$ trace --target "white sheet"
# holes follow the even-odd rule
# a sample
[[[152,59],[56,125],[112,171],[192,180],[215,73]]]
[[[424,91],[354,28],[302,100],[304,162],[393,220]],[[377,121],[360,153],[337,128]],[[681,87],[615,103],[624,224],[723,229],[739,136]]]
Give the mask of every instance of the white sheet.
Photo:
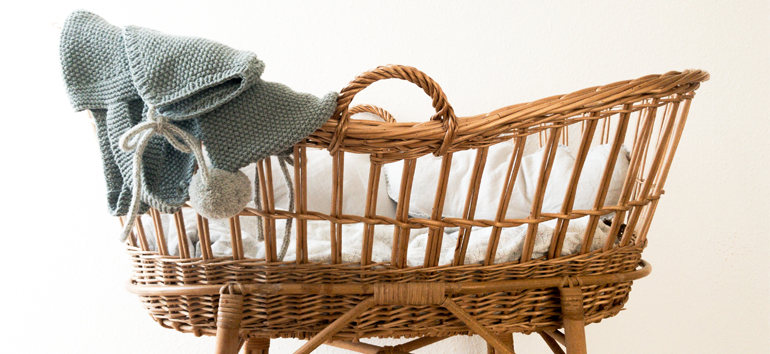
[[[330,232],[330,223],[325,221],[308,221],[308,244],[309,262],[329,262],[331,253]],[[494,264],[520,260],[527,228],[526,224],[518,227],[506,228],[502,230]],[[342,248],[342,262],[360,262],[363,237],[363,224],[343,225]],[[228,220],[209,220],[213,253],[215,257],[227,257],[232,255],[232,247]],[[394,225],[383,225],[374,227],[372,262],[390,262]],[[264,242],[258,242],[256,238],[256,217],[243,217],[241,224],[245,258],[264,258]],[[465,264],[483,263],[492,228],[473,228],[466,255]],[[424,259],[428,234],[428,228],[411,230],[407,256],[407,266],[422,266]],[[561,253],[562,256],[578,253],[586,228],[588,216],[570,221]],[[533,252],[533,258],[543,257],[548,251],[554,231],[556,220],[542,223],[538,226]],[[439,265],[452,264],[459,230],[453,227],[443,234]],[[200,247],[194,215],[192,209],[185,209],[185,221],[190,249],[194,249],[197,257],[201,255]],[[164,230],[171,255],[179,255],[175,226],[169,215],[163,215]],[[595,233],[591,247],[592,251],[601,248],[607,239],[609,227],[605,222],[600,221]],[[296,259],[295,246],[295,228],[293,225],[291,242],[284,261],[292,261]],[[275,243],[280,247],[284,233],[285,221],[277,221],[276,226],[278,237]],[[149,236],[154,234],[151,218],[145,216],[143,220]],[[148,237],[151,248],[155,248],[155,237]]]
[[[513,143],[500,143],[489,148],[487,159],[478,192],[479,198],[475,214],[476,219],[495,219],[500,198],[507,175],[509,164],[513,150]],[[524,157],[515,181],[511,200],[506,213],[506,219],[524,219],[530,214],[542,163],[544,149],[541,148],[534,153]],[[431,155],[427,155],[417,159],[414,178],[412,191],[408,214],[419,217],[428,218],[432,211],[442,159]],[[455,153],[452,159],[443,215],[449,217],[462,217],[465,201],[473,173],[473,166],[476,154],[474,149]],[[611,145],[606,144],[592,147],[587,155],[577,187],[573,210],[586,210],[592,208],[605,166],[609,156]],[[560,145],[556,151],[552,168],[543,200],[542,213],[558,213],[562,205],[575,163],[575,159],[567,146]],[[615,205],[618,201],[628,168],[630,157],[628,150],[624,146],[618,155],[604,205]],[[398,202],[403,165],[403,161],[384,165],[383,171],[386,177],[389,197]]]
[[[512,149],[512,144],[499,144],[490,148],[475,219],[494,219],[501,189]],[[331,159],[325,151],[309,149],[309,193],[310,209],[328,213],[331,189]],[[542,149],[523,159],[521,168],[506,218],[524,218],[528,217],[542,158]],[[588,209],[592,207],[598,185],[609,155],[610,145],[594,146],[588,153],[576,192],[575,210]],[[441,159],[429,156],[418,158],[415,183],[410,202],[410,215],[426,217],[432,207],[435,190],[435,174],[440,166]],[[345,211],[362,216],[369,169],[368,155],[347,154],[345,173]],[[470,151],[457,153],[453,159],[449,188],[443,215],[460,216],[464,203],[475,153]],[[560,146],[557,151],[543,205],[543,212],[559,212],[575,160],[566,147]],[[308,221],[308,244],[309,260],[313,262],[330,262],[330,222],[322,221]],[[527,225],[502,230],[494,263],[517,261],[521,256]],[[343,225],[342,248],[342,262],[360,262],[363,237],[363,224]],[[209,220],[212,252],[217,257],[232,256],[232,248],[228,220]],[[264,242],[258,242],[256,217],[241,217],[244,256],[248,258],[264,258]],[[375,226],[372,262],[390,262],[394,226]],[[492,228],[473,228],[465,259],[466,264],[483,262]],[[624,146],[616,164],[605,204],[616,204],[627,171],[629,155]],[[428,229],[411,230],[407,256],[408,266],[421,266],[424,260]],[[589,218],[585,217],[570,221],[561,255],[577,253]],[[547,253],[555,227],[555,220],[539,224],[532,257],[537,258]],[[201,255],[195,214],[192,209],[184,208],[184,217],[189,249],[194,250],[197,257]],[[442,241],[439,265],[451,264],[458,237],[458,228],[445,230]],[[170,255],[179,255],[176,231],[171,215],[161,215]],[[395,203],[387,195],[383,177],[378,195],[378,214],[395,217]],[[385,165],[388,191],[392,196],[397,193],[401,170],[399,163]],[[273,171],[276,202],[279,206],[286,201],[287,191],[276,160]],[[609,228],[604,222],[599,222],[590,250],[595,250],[604,244]],[[292,228],[292,242],[283,261],[295,261],[295,222]],[[277,245],[280,249],[285,229],[285,221],[279,219],[276,223]],[[149,235],[154,235],[152,219],[145,215],[142,219]],[[148,237],[151,249],[155,249],[155,237]],[[244,170],[253,177],[253,165]],[[433,181],[433,188],[427,187]]]

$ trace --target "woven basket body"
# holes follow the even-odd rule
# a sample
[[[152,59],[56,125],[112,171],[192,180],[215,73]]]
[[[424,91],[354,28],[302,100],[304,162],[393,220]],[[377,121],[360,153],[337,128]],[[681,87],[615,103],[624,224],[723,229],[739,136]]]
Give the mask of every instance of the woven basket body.
[[[294,183],[297,193],[295,212],[274,208],[272,166],[268,159],[257,163],[263,210],[247,209],[230,221],[234,257],[216,258],[206,240],[207,220],[197,217],[203,257],[194,258],[187,249],[180,249],[181,256],[168,256],[168,249],[151,250],[146,239],[155,238],[164,245],[164,235],[146,233],[140,222],[128,243],[133,270],[130,286],[156,321],[165,327],[200,335],[216,335],[220,295],[214,290],[234,282],[254,291],[246,291],[238,335],[245,337],[309,339],[373,295],[375,303],[329,337],[339,341],[371,337],[402,337],[443,336],[477,333],[441,303],[447,297],[493,334],[548,332],[564,326],[559,286],[537,284],[537,280],[563,279],[562,283],[581,288],[584,324],[594,323],[618,314],[628,299],[632,281],[581,282],[582,278],[629,273],[638,269],[652,219],[681,136],[694,92],[709,74],[699,70],[653,75],[499,109],[483,115],[458,118],[437,83],[414,68],[386,65],[358,77],[340,93],[336,114],[318,131],[294,147]],[[418,85],[432,98],[437,114],[423,123],[399,123],[384,110],[370,106],[349,107],[354,95],[375,81],[391,78],[403,79]],[[617,205],[595,204],[591,210],[572,210],[572,200],[588,148],[600,144],[611,144],[611,153],[596,200],[604,201],[613,165],[623,144],[630,149],[629,170]],[[504,211],[510,202],[512,186],[527,146],[543,146],[545,155],[531,213],[526,219],[506,219],[499,211],[496,219],[476,219],[474,213],[478,203],[493,203]],[[481,264],[462,265],[465,248],[475,226],[493,228],[490,248],[496,247],[501,229],[528,224],[521,261],[497,264],[489,257]],[[307,155],[308,148],[328,149],[334,158],[331,212],[327,214],[307,210]],[[430,154],[443,157],[431,218],[410,217],[407,208],[417,157]],[[344,157],[348,154],[369,154],[371,163],[366,212],[361,215],[342,214]],[[469,149],[476,150],[475,170],[463,209],[463,217],[442,217],[452,154]],[[575,169],[560,213],[542,213],[542,200],[558,143],[568,145],[576,156]],[[607,244],[600,250],[590,252],[586,241],[578,254],[559,256],[568,221],[589,215],[589,231],[610,212],[615,212]],[[477,193],[489,145],[514,142],[505,187],[497,201],[479,200]],[[405,160],[396,219],[377,215],[376,193],[383,164]],[[327,220],[331,225],[331,262],[319,263],[308,261],[306,227],[307,220]],[[243,218],[264,218],[266,259],[244,259],[240,228]],[[373,264],[367,239],[376,225],[395,225],[392,262]],[[354,223],[365,223],[361,263],[341,263],[341,226]],[[298,256],[295,262],[277,262],[275,221],[294,217],[298,235],[290,241]],[[405,242],[411,229],[430,228],[424,266],[407,267]],[[453,265],[438,266],[438,251],[444,229],[455,226],[461,229]],[[555,219],[557,223],[549,254],[536,260],[531,257],[538,224]],[[369,111],[382,117],[384,121],[350,119],[352,114]],[[502,286],[524,280],[515,287]],[[179,212],[175,222],[184,222]],[[399,288],[392,284],[414,284]],[[157,223],[160,214],[151,212]]]
[[[457,282],[496,281],[558,276],[574,276],[635,270],[641,258],[642,246],[633,245],[602,253],[537,261],[530,264],[503,264],[488,266],[443,267],[436,269],[373,270],[368,267],[344,265],[271,265],[264,262],[221,260],[211,262],[167,260],[146,256],[140,251],[131,251],[136,279],[143,284],[181,285],[186,284],[226,284],[233,281],[267,284],[290,283],[339,284],[373,284],[379,282]],[[256,336],[309,339],[364,299],[368,295],[268,295],[248,294],[245,299],[242,329]],[[555,287],[511,292],[491,292],[480,295],[460,295],[452,298],[492,331],[498,333],[520,332],[525,333],[561,328],[560,292]],[[370,337],[412,337],[469,334],[468,328],[445,309],[435,306],[383,306],[367,311],[334,337],[348,340]],[[141,296],[142,301],[153,317],[163,326],[198,335],[215,335],[218,296]],[[584,305],[587,325],[618,314],[628,297],[632,282],[584,287]],[[150,278],[140,274],[153,274]]]

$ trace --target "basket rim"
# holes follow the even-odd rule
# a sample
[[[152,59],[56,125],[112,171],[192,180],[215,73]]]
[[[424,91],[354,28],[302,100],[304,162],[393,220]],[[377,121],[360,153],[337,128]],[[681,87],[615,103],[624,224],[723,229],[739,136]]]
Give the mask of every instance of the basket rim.
[[[433,153],[439,156],[446,153],[492,145],[500,141],[503,136],[508,139],[514,136],[528,135],[534,132],[531,128],[545,124],[556,125],[567,125],[570,118],[578,115],[597,112],[625,105],[633,106],[645,100],[675,95],[687,95],[690,99],[701,83],[710,79],[710,73],[699,69],[671,71],[664,74],[650,75],[631,80],[624,80],[600,86],[590,87],[567,94],[556,95],[529,102],[516,104],[500,108],[484,114],[456,118],[456,127],[452,128],[452,140],[449,144],[445,141],[448,131],[446,122],[450,119],[432,119],[426,122],[397,122],[393,120],[379,121],[339,118],[347,114],[347,107],[352,99],[352,95],[340,96],[337,113],[315,132],[297,145],[301,146],[328,149],[333,152],[338,151],[375,154],[386,162],[403,159],[405,153],[385,146],[391,142],[410,140],[408,155],[422,155]],[[424,76],[419,70],[409,67],[392,65],[376,69],[408,70]],[[440,87],[436,84],[432,89],[439,91],[438,95],[445,100]],[[357,80],[368,74],[374,75],[372,71],[360,75]],[[497,129],[486,129],[493,126]]]

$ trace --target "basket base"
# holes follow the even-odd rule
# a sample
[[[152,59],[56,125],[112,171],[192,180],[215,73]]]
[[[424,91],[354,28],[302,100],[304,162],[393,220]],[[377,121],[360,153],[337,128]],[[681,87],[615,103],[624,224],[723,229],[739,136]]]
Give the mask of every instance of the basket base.
[[[416,350],[444,340],[452,336],[442,337],[423,337],[401,344],[393,346],[379,346],[358,341],[330,340],[322,343],[325,345],[340,348],[359,353],[368,354],[408,354]],[[581,353],[586,353],[584,332],[573,333],[569,341],[577,343],[577,345],[567,345],[567,337],[557,330],[538,333],[554,354],[565,354],[563,347],[569,348],[566,354]],[[243,354],[269,354],[270,339],[263,337],[249,337],[241,340],[239,347],[243,346]],[[506,354],[515,353],[513,333],[505,333],[493,336],[504,347],[499,349],[492,344],[487,342],[487,354]],[[237,354],[238,350],[222,351],[217,350],[216,354]],[[307,352],[300,349],[294,354],[301,354]]]
[[[469,266],[395,269],[383,264],[367,267],[342,264],[272,264],[247,260],[182,260],[132,251],[135,275],[127,288],[137,294],[154,319],[165,327],[201,336],[227,333],[229,339],[222,341],[223,354],[241,347],[245,338],[293,338],[310,340],[298,353],[307,354],[320,345],[331,343],[361,347],[357,340],[364,338],[443,338],[456,335],[480,334],[496,352],[509,353],[507,336],[513,333],[539,333],[557,354],[561,350],[555,342],[569,343],[567,353],[585,353],[583,326],[617,315],[627,301],[633,280],[646,276],[652,268],[640,259],[644,245],[630,245],[606,251],[553,259],[536,260],[523,264],[473,265]],[[218,292],[224,288],[237,289],[242,296],[242,307],[236,311],[224,305],[225,295]],[[558,328],[565,328],[565,340],[555,333]],[[366,353],[378,353],[380,349],[367,347]],[[565,294],[565,289],[580,293]]]

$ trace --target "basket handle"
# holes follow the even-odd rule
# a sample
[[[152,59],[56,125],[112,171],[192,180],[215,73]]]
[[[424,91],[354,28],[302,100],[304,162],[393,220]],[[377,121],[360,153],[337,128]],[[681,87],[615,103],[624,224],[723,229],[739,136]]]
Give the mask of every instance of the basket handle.
[[[437,113],[430,118],[442,122],[445,134],[442,144],[433,154],[437,156],[444,155],[451,146],[457,127],[457,118],[443,91],[437,83],[427,75],[413,67],[398,65],[385,65],[361,74],[348,84],[340,93],[337,103],[337,107],[332,119],[338,119],[338,124],[329,144],[329,151],[334,154],[338,151],[347,130],[350,117],[349,105],[356,94],[377,81],[394,78],[405,80],[415,84],[433,99],[432,104]]]
[[[384,109],[377,106],[366,104],[361,104],[350,108],[348,112],[349,112],[349,117],[359,113],[368,113],[373,114],[381,118],[384,122],[391,123],[395,123],[397,122],[391,113]]]

